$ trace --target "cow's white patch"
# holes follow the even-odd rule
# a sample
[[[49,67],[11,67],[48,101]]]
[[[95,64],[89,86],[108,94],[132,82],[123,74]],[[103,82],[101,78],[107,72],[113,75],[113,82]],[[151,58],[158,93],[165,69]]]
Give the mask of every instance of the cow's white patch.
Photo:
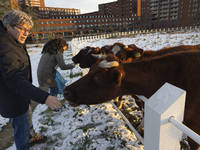
[[[117,52],[121,50],[121,47],[119,45],[115,45],[111,50],[112,51],[115,56]]]
[[[87,54],[92,50],[90,49]]]
[[[115,67],[119,66],[119,63],[116,61],[106,62],[108,61],[104,60],[99,63],[99,67],[104,68],[108,68]]]
[[[106,55],[98,54],[90,54],[93,56],[99,59],[105,59],[106,57]]]

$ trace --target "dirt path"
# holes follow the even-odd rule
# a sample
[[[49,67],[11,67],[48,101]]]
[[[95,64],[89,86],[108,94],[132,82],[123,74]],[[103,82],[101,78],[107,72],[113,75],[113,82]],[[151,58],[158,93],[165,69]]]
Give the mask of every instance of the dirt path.
[[[10,122],[5,126],[4,126],[0,132],[0,150],[4,150],[8,148],[13,145],[14,141],[14,137],[13,134],[14,136],[14,131]],[[33,110],[37,105],[39,103],[32,101],[31,104]]]
[[[2,130],[0,132],[0,150],[4,150],[10,147],[14,142],[14,138],[13,136],[14,132],[11,124],[10,122],[5,126],[4,126]]]

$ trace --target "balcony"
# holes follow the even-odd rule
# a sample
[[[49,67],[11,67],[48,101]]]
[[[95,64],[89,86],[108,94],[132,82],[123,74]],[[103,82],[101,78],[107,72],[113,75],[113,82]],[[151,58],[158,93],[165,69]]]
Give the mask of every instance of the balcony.
[[[162,17],[161,16],[160,21],[167,21],[168,19],[168,17]]]
[[[156,14],[158,14],[158,10],[156,11],[151,11],[150,13],[151,15]]]
[[[159,13],[168,13],[169,11],[169,9],[164,9],[159,11],[161,12]]]
[[[161,5],[169,4],[169,0],[167,1],[161,1]]]
[[[150,9],[151,11],[156,10],[158,10],[158,7],[151,7]]]

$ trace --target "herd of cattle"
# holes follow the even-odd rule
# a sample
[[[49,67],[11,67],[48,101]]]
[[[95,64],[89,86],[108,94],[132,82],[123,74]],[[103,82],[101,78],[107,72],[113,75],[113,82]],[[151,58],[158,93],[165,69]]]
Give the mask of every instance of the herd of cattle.
[[[129,45],[125,45],[121,43],[116,43],[112,45],[107,45],[100,48],[98,47],[90,47],[88,46],[83,49],[75,56],[72,59],[74,63],[79,63],[81,68],[90,68],[90,71],[83,77],[67,87],[63,90],[63,94],[72,106],[77,106],[81,104],[99,104],[113,99],[119,96],[128,95],[143,95],[148,98],[149,98],[166,82],[185,90],[186,92],[186,99],[184,119],[183,123],[198,134],[200,134],[200,116],[199,116],[200,100],[200,45],[187,45],[172,47],[166,47],[160,50],[154,51],[142,49],[133,44]],[[198,149],[200,146],[190,138],[188,138],[191,150]],[[143,104],[140,100],[138,104],[142,109]]]

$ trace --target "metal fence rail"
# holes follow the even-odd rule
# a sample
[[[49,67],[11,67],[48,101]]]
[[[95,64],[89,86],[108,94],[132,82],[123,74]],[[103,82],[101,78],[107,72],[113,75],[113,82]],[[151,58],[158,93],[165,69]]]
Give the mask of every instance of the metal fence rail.
[[[111,100],[110,102],[119,114],[122,118],[127,124],[132,131],[133,131],[136,136],[144,146],[144,139],[143,138],[131,124],[128,120],[117,107]]]
[[[169,120],[171,123],[182,131],[192,139],[200,145],[200,136],[193,131],[189,128],[176,119],[174,116],[171,116],[169,119]]]

